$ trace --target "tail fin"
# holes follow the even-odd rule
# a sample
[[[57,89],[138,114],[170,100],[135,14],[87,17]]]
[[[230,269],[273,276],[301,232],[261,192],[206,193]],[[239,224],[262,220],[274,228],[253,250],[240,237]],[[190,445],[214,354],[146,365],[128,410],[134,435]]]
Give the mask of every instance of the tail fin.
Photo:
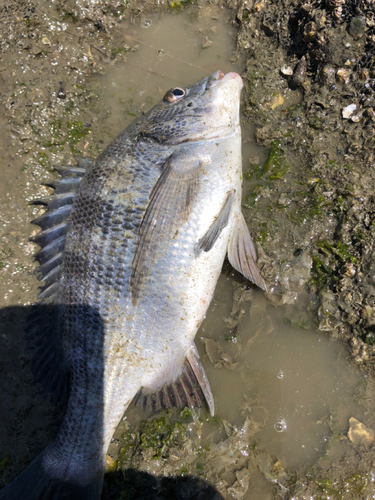
[[[99,500],[101,496],[102,485],[103,481],[103,474],[98,473],[94,478],[92,482],[83,486],[77,484],[52,477],[45,469],[43,465],[43,452],[33,460],[27,468],[8,485],[0,491],[0,500]]]

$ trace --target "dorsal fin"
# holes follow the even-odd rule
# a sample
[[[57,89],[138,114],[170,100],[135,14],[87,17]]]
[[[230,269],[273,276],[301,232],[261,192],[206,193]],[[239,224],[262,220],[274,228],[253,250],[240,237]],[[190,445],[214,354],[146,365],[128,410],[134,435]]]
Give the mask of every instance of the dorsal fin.
[[[60,166],[55,168],[63,178],[43,183],[54,188],[55,192],[51,197],[44,199],[32,201],[33,204],[39,204],[44,205],[48,208],[45,213],[31,222],[41,227],[42,231],[29,239],[36,243],[38,243],[41,247],[40,251],[35,255],[35,259],[39,261],[40,267],[36,270],[36,274],[41,281],[44,281],[44,286],[41,293],[38,298],[43,298],[46,294],[47,289],[59,281],[61,274],[61,269],[60,269],[65,242],[65,237],[67,230],[67,225],[74,197],[78,189],[81,180],[85,173],[85,169],[80,166]],[[85,162],[81,158],[80,165]],[[94,161],[90,159],[90,164]]]
[[[57,296],[62,272],[62,263],[69,217],[73,202],[80,183],[85,173],[83,166],[90,166],[94,160],[79,159],[78,167],[72,166],[55,167],[62,178],[44,183],[55,188],[54,194],[48,198],[36,200],[31,204],[46,206],[46,212],[31,223],[38,225],[43,230],[29,239],[41,247],[34,257],[41,264],[34,272],[43,285],[42,290],[39,295],[40,304],[28,319],[26,330],[29,347],[33,352],[32,363],[32,370],[36,379],[44,388],[48,392],[52,393],[54,402],[63,403],[67,394],[68,368],[63,359],[60,334],[59,329]]]

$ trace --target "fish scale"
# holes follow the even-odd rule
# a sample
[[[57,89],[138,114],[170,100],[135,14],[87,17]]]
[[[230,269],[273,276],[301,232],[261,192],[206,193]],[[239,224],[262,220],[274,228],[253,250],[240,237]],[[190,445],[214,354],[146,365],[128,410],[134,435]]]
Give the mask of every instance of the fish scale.
[[[210,304],[226,253],[234,268],[264,289],[265,285],[256,266],[256,255],[241,209],[241,134],[239,122],[239,101],[242,81],[238,74],[217,72],[190,87],[169,90],[161,102],[131,125],[95,160],[78,160],[78,167],[60,167],[61,180],[49,184],[55,187],[55,194],[48,200],[39,200],[48,207],[46,213],[34,221],[43,230],[33,239],[42,246],[36,257],[40,264],[39,273],[44,282],[39,305],[28,326],[28,337],[35,349],[33,368],[37,380],[49,391],[53,391],[55,400],[67,401],[64,418],[56,437],[9,486],[0,492],[0,500],[99,500],[102,485],[106,452],[114,431],[133,398],[146,409],[201,405],[206,400],[210,412],[214,415],[214,398],[193,340]]]

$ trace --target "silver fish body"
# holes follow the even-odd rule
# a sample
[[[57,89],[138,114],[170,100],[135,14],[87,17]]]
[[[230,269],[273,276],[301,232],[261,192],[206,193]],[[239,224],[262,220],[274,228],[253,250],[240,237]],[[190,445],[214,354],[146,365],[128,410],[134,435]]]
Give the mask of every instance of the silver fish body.
[[[264,283],[257,270],[255,251],[241,212],[241,131],[239,121],[239,109],[242,80],[235,72],[225,75],[219,71],[187,89],[172,89],[157,106],[130,126],[84,171],[78,167],[73,175],[69,169],[62,183],[76,185],[77,192],[66,220],[56,218],[55,212],[64,210],[63,202],[55,209],[50,207],[44,219],[35,221],[43,230],[38,241],[42,246],[53,229],[61,240],[57,249],[56,238],[48,241],[52,251],[40,258],[46,286],[42,294],[42,304],[56,304],[63,356],[55,370],[69,374],[70,385],[66,413],[56,439],[31,464],[18,478],[0,493],[1,498],[100,498],[106,451],[115,429],[130,403],[137,394],[161,408],[181,404],[199,404],[204,396],[213,414],[214,404],[209,384],[194,344],[194,338],[211,301],[226,253],[234,267],[264,289]],[[43,228],[43,222],[50,213],[49,227]],[[65,225],[63,237],[55,227]],[[45,365],[52,364],[54,353]],[[53,377],[47,369],[47,379]],[[33,487],[27,483],[33,478]]]

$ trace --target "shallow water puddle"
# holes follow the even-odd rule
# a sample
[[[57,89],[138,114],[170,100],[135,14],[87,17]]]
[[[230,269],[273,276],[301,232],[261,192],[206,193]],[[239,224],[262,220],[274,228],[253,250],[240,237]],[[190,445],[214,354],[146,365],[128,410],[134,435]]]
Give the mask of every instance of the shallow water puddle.
[[[118,62],[111,72],[99,79],[100,89],[107,88],[106,94],[113,119],[118,119],[121,123],[120,128],[132,122],[140,112],[147,110],[159,101],[168,89],[175,86],[187,86],[220,69],[226,73],[232,71],[240,72],[241,66],[238,60],[235,64],[230,62],[235,50],[235,38],[236,28],[228,23],[228,12],[214,8],[208,8],[196,15],[196,10],[188,10],[178,14],[168,14],[135,20],[135,24],[119,25],[118,34],[124,45],[129,51],[125,54],[126,63]]]
[[[261,292],[251,289],[241,306],[243,317],[236,331],[236,338],[231,337],[231,330],[227,328],[230,317],[223,315],[222,301],[227,300],[233,292],[234,285],[240,287],[228,277],[222,276],[209,312],[197,336],[206,347],[200,351],[214,362],[205,364],[215,397],[218,416],[240,426],[246,417],[252,417],[263,425],[253,442],[260,451],[266,451],[289,468],[312,464],[325,453],[328,438],[331,433],[330,419],[346,421],[352,416],[361,419],[364,410],[352,400],[355,389],[362,379],[361,374],[348,364],[345,358],[346,351],[341,342],[332,340],[309,325],[306,313],[301,318],[301,310],[294,307],[274,307],[268,303]],[[293,327],[291,322],[303,324],[304,328]],[[217,343],[208,342],[207,338],[213,339]]]

